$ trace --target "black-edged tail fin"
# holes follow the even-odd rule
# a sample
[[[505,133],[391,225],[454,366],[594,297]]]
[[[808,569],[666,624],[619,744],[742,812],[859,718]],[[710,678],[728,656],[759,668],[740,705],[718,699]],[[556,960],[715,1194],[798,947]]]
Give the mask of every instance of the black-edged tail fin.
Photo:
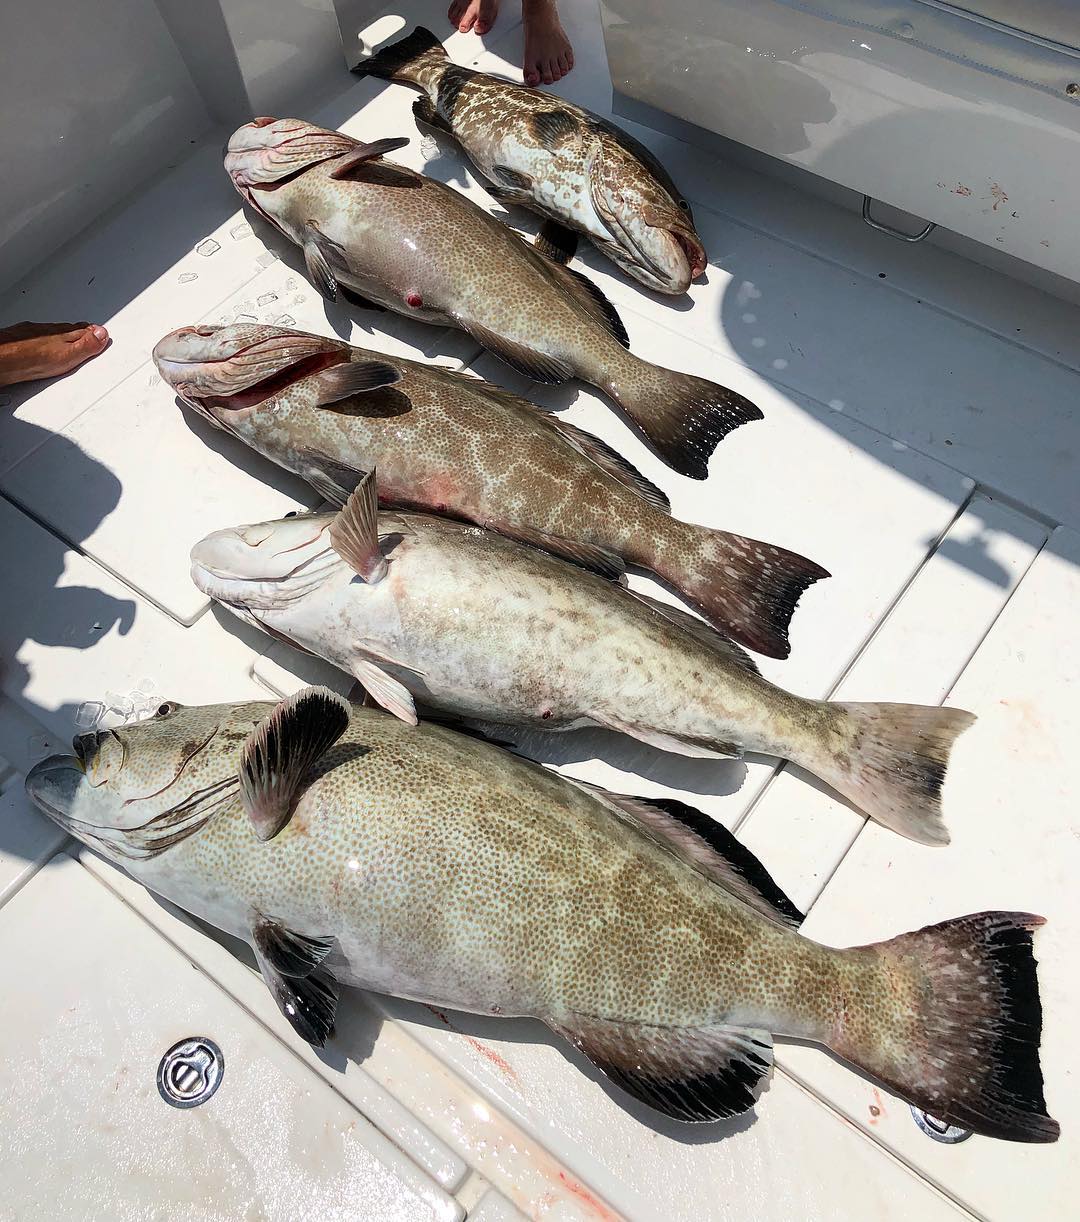
[[[618,372],[602,386],[628,416],[667,465],[681,474],[700,480],[707,478],[709,460],[718,443],[738,425],[764,418],[761,410],[748,399],[734,391],[695,375],[676,372],[627,355]]]
[[[406,36],[384,47],[355,65],[351,71],[360,76],[368,75],[383,79],[419,86],[419,74],[425,68],[449,59],[440,40],[429,30],[422,26],[418,26]]]
[[[941,798],[949,756],[955,739],[975,721],[975,714],[959,709],[904,704],[831,702],[829,708],[843,712],[845,721],[832,756],[822,760],[820,755],[796,761],[807,767],[875,821],[915,841],[929,845],[946,845],[950,839],[942,817]]]
[[[785,658],[790,654],[789,627],[796,605],[805,590],[815,582],[831,575],[825,568],[790,550],[743,536],[675,522],[670,547],[661,540],[649,566],[695,608],[711,624],[746,647],[770,657]],[[696,535],[686,547],[687,535]]]
[[[843,1032],[831,1045],[836,1052],[872,1074],[910,1102],[941,1121],[987,1136],[1016,1141],[1041,1143],[1057,1141],[1060,1126],[1047,1113],[1039,1051],[1043,1017],[1031,933],[1045,922],[1041,916],[1014,912],[983,912],[933,925],[868,948],[880,957],[887,986],[871,995],[897,1011],[861,1027],[861,1037]]]

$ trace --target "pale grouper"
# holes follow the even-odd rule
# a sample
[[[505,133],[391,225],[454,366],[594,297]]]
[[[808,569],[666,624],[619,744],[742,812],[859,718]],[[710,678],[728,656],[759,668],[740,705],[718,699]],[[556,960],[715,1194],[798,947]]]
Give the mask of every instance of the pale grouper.
[[[577,233],[583,233],[623,270],[654,291],[680,295],[706,268],[706,255],[688,204],[655,156],[642,144],[605,119],[562,98],[455,64],[432,32],[422,27],[359,63],[353,71],[409,85],[425,94],[413,104],[416,120],[453,136],[485,181],[489,193],[502,203],[522,206],[548,218],[537,240],[538,247],[553,257],[567,259],[573,252]]]
[[[167,702],[151,720],[76,737],[73,756],[52,756],[33,767],[25,785],[36,805],[65,829],[152,889],[205,921],[248,941],[281,1011],[302,1037],[319,1046],[331,1035],[342,983],[477,1014],[536,1017],[564,1037],[618,1085],[656,1110],[684,1121],[709,1121],[751,1108],[772,1070],[772,1033],[816,1041],[939,1119],[987,1135],[1032,1143],[1056,1140],[1059,1125],[1046,1112],[1039,1056],[1041,1010],[1031,936],[1042,917],[991,911],[955,919],[877,944],[842,950],[819,945],[796,932],[801,916],[748,851],[719,825],[677,802],[651,803],[576,784],[491,746],[436,726],[408,727],[378,711],[351,706],[325,689],[307,689],[285,702],[183,708]]]
[[[947,842],[940,801],[950,745],[974,717],[961,710],[893,704],[823,702],[794,696],[764,680],[743,650],[688,613],[642,596],[566,561],[478,527],[421,514],[378,512],[374,478],[367,476],[337,515],[317,514],[217,531],[192,548],[192,578],[200,589],[272,635],[329,660],[355,676],[378,703],[405,720],[416,722],[415,702],[484,729],[495,723],[559,731],[592,724],[622,732],[661,749],[704,758],[760,752],[793,760],[818,776],[878,822],[926,844]]]
[[[407,142],[391,139],[368,144],[297,120],[262,117],[239,128],[230,138],[224,164],[237,190],[253,208],[303,249],[309,276],[324,295],[335,300],[341,285],[368,302],[429,323],[457,326],[520,373],[539,382],[556,383],[579,377],[614,400],[670,467],[693,478],[705,479],[710,455],[724,435],[739,424],[761,418],[761,411],[741,395],[702,378],[653,365],[629,353],[626,331],[612,305],[590,281],[539,253],[505,225],[449,186],[382,159],[381,154]]]
[[[183,327],[160,340],[153,355],[160,374],[190,406],[277,463],[303,477],[333,503],[341,505],[364,473],[378,466],[380,500],[466,519],[616,576],[626,564],[650,569],[682,594],[705,617],[748,647],[771,656],[788,656],[788,622],[804,588],[827,574],[823,568],[781,547],[672,519],[665,495],[600,440],[500,388],[465,375],[353,347],[335,340],[264,325]]]

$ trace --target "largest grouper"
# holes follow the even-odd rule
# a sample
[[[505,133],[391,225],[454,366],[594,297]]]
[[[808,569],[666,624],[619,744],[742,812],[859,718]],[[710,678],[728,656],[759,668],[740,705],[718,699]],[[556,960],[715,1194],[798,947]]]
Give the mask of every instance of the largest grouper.
[[[240,195],[261,215],[303,249],[309,276],[326,297],[336,300],[341,286],[379,306],[425,322],[458,327],[517,371],[539,382],[558,383],[579,377],[614,400],[670,467],[693,478],[706,479],[709,458],[721,438],[737,425],[762,417],[761,410],[740,394],[702,378],[651,364],[630,353],[626,330],[613,307],[591,281],[544,256],[498,220],[446,185],[381,157],[408,142],[390,138],[367,144],[299,120],[260,117],[234,131],[227,146],[224,165]]]
[[[318,1046],[331,1034],[340,983],[476,1013],[533,1016],[567,1039],[627,1092],[680,1121],[709,1121],[751,1108],[772,1069],[772,1032],[825,1045],[939,1119],[991,1136],[1036,1143],[1056,1140],[1059,1125],[1046,1113],[1039,1057],[1041,1012],[1031,934],[1043,918],[1023,913],[987,912],[955,919],[874,945],[833,950],[797,933],[801,916],[749,852],[719,825],[679,803],[650,803],[582,785],[442,726],[407,726],[377,711],[349,705],[326,689],[306,689],[287,701],[185,708],[166,702],[152,720],[77,736],[73,756],[50,756],[30,771],[27,791],[44,813],[156,892],[253,945],[262,975],[294,1029]]]

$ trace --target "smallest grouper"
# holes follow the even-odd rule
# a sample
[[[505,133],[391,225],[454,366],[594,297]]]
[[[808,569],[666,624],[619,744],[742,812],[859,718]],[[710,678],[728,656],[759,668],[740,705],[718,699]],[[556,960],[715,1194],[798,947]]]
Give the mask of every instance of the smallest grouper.
[[[500,202],[524,207],[547,218],[536,243],[546,256],[565,263],[575,251],[576,233],[583,233],[626,273],[656,292],[678,296],[706,269],[706,255],[689,206],[661,164],[645,146],[606,120],[561,98],[452,63],[435,34],[419,26],[413,32],[361,62],[353,71],[412,86],[425,94],[412,108],[417,121],[453,136],[485,180],[489,193]]]

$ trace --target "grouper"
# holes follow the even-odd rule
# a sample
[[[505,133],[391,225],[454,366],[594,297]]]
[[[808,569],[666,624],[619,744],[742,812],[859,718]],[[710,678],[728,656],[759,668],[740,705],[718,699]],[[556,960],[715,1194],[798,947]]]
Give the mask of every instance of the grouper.
[[[302,1038],[321,1046],[332,1034],[340,986],[348,985],[483,1015],[532,1016],[566,1039],[625,1092],[680,1121],[711,1121],[751,1108],[772,1071],[774,1033],[818,1042],[939,1119],[994,1137],[1031,1142],[1054,1141],[1059,1127],[1046,1111],[1039,1055],[1041,1013],[1031,933],[1043,919],[1026,913],[987,912],[955,919],[880,943],[840,950],[818,944],[798,933],[800,914],[752,855],[721,826],[677,802],[646,802],[580,784],[441,726],[406,726],[379,711],[349,705],[328,690],[307,688],[285,702],[185,707],[166,701],[148,721],[76,736],[73,756],[51,756],[32,768],[25,785],[32,800],[64,829],[191,914],[247,941],[283,1014]]]
[[[765,680],[744,650],[687,612],[644,596],[562,559],[475,526],[424,514],[378,510],[374,475],[367,475],[337,514],[316,514],[220,530],[197,543],[191,553],[193,579],[198,588],[269,634],[334,663],[358,679],[375,701],[404,720],[417,721],[416,703],[497,737],[500,725],[559,731],[594,725],[621,732],[659,749],[705,759],[758,752],[793,760],[823,780],[869,816],[902,834],[929,844],[948,840],[941,813],[941,792],[953,739],[975,719],[964,710],[895,704],[829,702],[798,697]]]
[[[390,138],[368,143],[297,120],[261,117],[240,127],[229,140],[224,164],[237,190],[253,209],[302,248],[311,281],[332,301],[343,287],[366,302],[428,323],[456,326],[523,375],[540,382],[561,383],[576,377],[594,386],[617,404],[668,465],[683,474],[703,480],[715,445],[735,426],[762,417],[761,410],[741,395],[706,379],[648,363],[630,352],[628,335],[613,306],[590,280],[539,253],[503,223],[448,186],[382,157],[408,141]]]
[[[781,658],[789,652],[787,630],[794,606],[807,585],[828,574],[822,567],[782,547],[673,519],[665,494],[599,439],[501,388],[473,377],[351,346],[336,340],[262,324],[183,327],[162,338],[153,351],[158,371],[184,401],[211,422],[308,481],[333,503],[340,506],[365,472],[378,467],[380,501],[462,518],[616,576],[626,564],[649,569],[680,593],[711,622],[753,650]]]
[[[489,193],[501,203],[524,207],[546,218],[536,245],[552,257],[565,261],[573,254],[579,232],[631,276],[656,292],[680,295],[706,269],[706,254],[688,202],[651,151],[615,124],[560,97],[453,63],[434,34],[419,26],[408,35],[360,62],[353,71],[401,83],[423,92],[412,108],[418,122],[454,137],[482,178]]]

